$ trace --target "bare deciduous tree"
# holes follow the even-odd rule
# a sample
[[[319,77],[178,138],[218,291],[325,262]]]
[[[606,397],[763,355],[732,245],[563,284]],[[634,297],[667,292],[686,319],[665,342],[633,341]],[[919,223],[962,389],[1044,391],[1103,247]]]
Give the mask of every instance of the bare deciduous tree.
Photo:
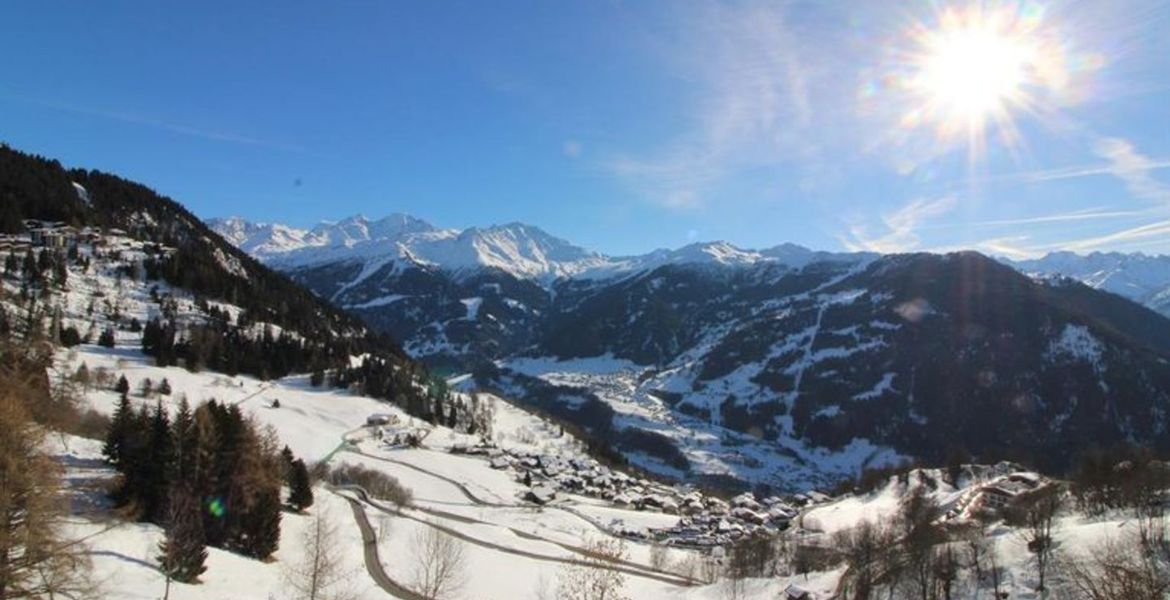
[[[1046,578],[1054,550],[1054,539],[1052,535],[1053,522],[1061,504],[1062,497],[1060,489],[1048,489],[1040,492],[1035,496],[1023,499],[1024,503],[1013,512],[1019,513],[1011,518],[1024,526],[1021,536],[1029,551],[1033,554],[1038,577],[1037,590],[1043,592],[1046,588]]]
[[[1170,566],[1155,553],[1147,552],[1138,539],[1129,539],[1122,543],[1110,541],[1091,551],[1084,560],[1066,559],[1060,565],[1074,593],[1072,597],[1087,600],[1163,600],[1170,596]]]
[[[0,599],[68,597],[72,598],[87,597],[94,594],[88,575],[89,566],[82,543],[65,538],[62,530],[67,509],[60,487],[59,468],[42,450],[43,430],[32,421],[23,399],[16,394],[36,388],[30,382],[22,381],[5,369],[0,369],[0,441]]]
[[[842,589],[854,600],[866,600],[875,593],[875,588],[883,578],[883,566],[886,561],[882,560],[884,554],[894,547],[894,542],[887,529],[866,520],[855,527],[837,532],[833,537],[833,545],[842,553],[848,566],[847,575],[842,582]]]
[[[562,600],[627,600],[622,591],[625,584],[625,575],[619,571],[607,567],[627,557],[624,542],[617,540],[599,540],[591,542],[587,545],[587,557],[584,561],[586,565],[568,565],[561,572],[557,587],[557,597]]]
[[[466,584],[466,559],[462,543],[449,535],[433,527],[427,527],[413,536],[412,543],[414,554],[414,589],[428,598],[437,600],[456,597]]]
[[[379,513],[377,521],[377,540],[380,545],[386,543],[390,538],[391,533],[393,529],[393,521],[389,514]]]
[[[346,584],[352,574],[344,568],[339,558],[340,554],[338,544],[336,527],[323,508],[319,508],[315,515],[311,517],[300,541],[305,555],[299,564],[286,566],[285,579],[288,585],[294,592],[294,599],[299,600],[348,600],[355,596]]]
[[[994,539],[988,537],[986,526],[982,526],[969,532],[964,540],[966,546],[967,562],[972,578],[972,598],[980,598],[980,589],[985,586],[990,587],[992,592],[992,598],[997,599],[1001,598],[1002,579],[1003,575],[997,547]]]
[[[662,571],[668,568],[669,564],[669,550],[664,544],[658,543],[651,543],[649,553],[649,563],[651,567],[656,570]]]

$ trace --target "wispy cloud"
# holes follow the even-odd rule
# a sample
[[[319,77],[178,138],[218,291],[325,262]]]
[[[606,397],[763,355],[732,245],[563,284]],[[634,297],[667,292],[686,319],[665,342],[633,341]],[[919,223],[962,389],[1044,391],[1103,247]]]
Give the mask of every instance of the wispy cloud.
[[[142,126],[190,137],[232,144],[253,146],[298,153],[310,153],[303,146],[262,139],[230,131],[201,128],[144,115],[85,107],[54,102],[48,102],[23,98],[11,98],[19,101],[71,114]]]
[[[917,249],[922,241],[918,233],[926,222],[948,213],[956,207],[957,202],[953,195],[934,200],[922,199],[916,200],[891,213],[881,216],[881,233],[875,235],[870,233],[870,228],[864,225],[854,225],[849,228],[849,234],[838,236],[839,241],[850,251],[867,251],[884,253],[901,252]]]
[[[1111,210],[1090,209],[1078,211],[1012,219],[985,220],[959,224],[941,225],[937,227],[986,227],[1007,226],[1084,221],[1104,220],[1135,217],[1152,214],[1147,210]]]
[[[1032,250],[1022,247],[1029,239],[1025,236],[1007,236],[983,240],[973,244],[971,248],[990,255],[1003,256],[1008,258],[1018,260],[1036,257],[1036,252]]]
[[[1122,180],[1135,197],[1147,201],[1170,204],[1170,186],[1155,179],[1153,174],[1158,170],[1170,169],[1170,158],[1152,158],[1140,153],[1130,141],[1121,138],[1110,137],[1096,139],[1092,146],[1093,153],[1107,162],[1010,174],[983,180],[988,183],[1036,183],[1090,177],[1111,176]]]
[[[1017,259],[1038,257],[1054,251],[1068,251],[1080,253],[1099,251],[1117,251],[1170,249],[1170,220],[1162,220],[1098,235],[1050,242],[1036,243],[1030,235],[1007,236],[972,243],[970,247],[991,253]]]
[[[1160,238],[1164,241],[1170,241],[1170,220],[1163,220],[1102,235],[1063,242],[1045,247],[1046,250],[1064,249],[1079,252],[1099,250],[1107,248],[1118,248],[1141,244]]]
[[[1094,152],[1109,161],[1110,173],[1125,182],[1127,188],[1135,197],[1145,200],[1170,205],[1170,186],[1157,181],[1152,175],[1153,170],[1170,165],[1170,161],[1158,161],[1141,154],[1129,141],[1119,138],[1105,138],[1097,141],[1094,147]]]
[[[1107,176],[1116,174],[1116,168],[1113,164],[1100,163],[1089,165],[1083,165],[1022,173],[989,179],[989,181],[1028,182],[1039,182],[1097,176]],[[1148,171],[1170,168],[1170,159],[1163,159],[1159,160],[1151,160],[1145,165]]]
[[[685,46],[671,46],[668,53],[686,56],[675,64],[682,79],[694,82],[699,97],[689,129],[652,152],[622,155],[608,162],[609,171],[630,182],[656,202],[671,208],[693,208],[707,203],[707,197],[721,180],[744,171],[788,161],[816,160],[818,150],[805,132],[813,124],[814,110],[810,90],[810,72],[817,60],[801,49],[805,46],[788,25],[785,4],[707,5],[684,28]]]

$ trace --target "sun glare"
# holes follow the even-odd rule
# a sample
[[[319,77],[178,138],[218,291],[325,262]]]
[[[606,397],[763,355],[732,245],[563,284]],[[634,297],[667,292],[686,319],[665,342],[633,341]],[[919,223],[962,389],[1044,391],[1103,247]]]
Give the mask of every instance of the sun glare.
[[[1084,72],[1094,69],[1095,62],[1069,53],[1067,33],[1058,30],[1041,5],[1032,2],[995,1],[940,7],[927,19],[913,23],[891,49],[892,60],[881,83],[865,82],[861,95],[864,102],[877,102],[884,87],[895,94],[896,101],[888,106],[897,111],[899,128],[908,134],[920,130],[932,131],[936,143],[945,148],[954,142],[966,142],[972,161],[985,151],[988,135],[994,135],[1004,146],[1016,150],[1022,142],[1017,123],[1018,117],[1053,112],[1072,98]]]
[[[1020,102],[1030,52],[1022,40],[1013,39],[983,23],[972,27],[951,31],[940,31],[928,41],[929,49],[924,58],[917,84],[929,102],[949,120],[977,125],[990,116],[1002,112],[1010,105]]]

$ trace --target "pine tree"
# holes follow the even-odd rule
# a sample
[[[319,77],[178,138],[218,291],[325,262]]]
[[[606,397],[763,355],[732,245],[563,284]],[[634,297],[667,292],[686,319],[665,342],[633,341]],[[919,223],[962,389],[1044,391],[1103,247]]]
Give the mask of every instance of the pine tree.
[[[210,502],[218,501],[223,487],[219,479],[219,466],[217,462],[220,445],[220,434],[216,425],[216,418],[210,407],[216,405],[213,401],[196,408],[194,415],[196,434],[195,476],[196,488],[202,496]],[[209,546],[222,547],[225,539],[225,526],[220,514],[213,510],[203,510],[204,533]]]
[[[208,556],[205,540],[201,511],[201,505],[197,496],[188,485],[177,485],[171,495],[168,521],[166,529],[166,538],[158,545],[161,553],[158,559],[161,569],[168,578],[184,583],[197,583],[199,576],[206,571],[205,562]]]
[[[113,348],[115,345],[115,333],[112,327],[106,327],[98,338],[98,345],[108,348]]]
[[[173,479],[176,485],[197,486],[199,451],[199,429],[186,397],[182,396],[172,427],[172,436],[174,441],[175,455]]]
[[[268,486],[257,492],[256,502],[245,518],[242,519],[242,534],[241,545],[246,555],[259,559],[266,559],[277,550],[279,545],[281,514],[282,507],[280,499],[279,488],[274,486]]]
[[[295,457],[292,451],[289,446],[285,445],[281,451],[281,456],[286,467],[291,468],[292,465],[295,459]],[[289,471],[286,468],[286,479],[288,476]]]
[[[119,378],[115,386],[114,391],[124,396],[128,394],[130,390],[130,385],[127,379],[123,373]]]
[[[126,393],[122,393],[110,425],[103,448],[103,455],[110,464],[120,471],[126,466],[125,454],[129,437],[132,429],[133,411]],[[125,381],[124,377],[121,381]]]
[[[161,382],[157,390],[159,394],[165,396],[169,396],[172,392],[172,388],[170,384],[168,379],[164,378]]]
[[[144,517],[152,522],[164,524],[168,514],[167,503],[170,493],[174,462],[174,442],[168,415],[159,401],[152,414],[146,460],[143,471],[144,480],[142,489]]]
[[[288,484],[290,488],[289,504],[298,512],[302,512],[313,504],[314,500],[310,477],[306,466],[303,460],[297,459],[292,462]]]
[[[143,405],[136,411],[132,412],[127,408],[128,417],[120,443],[120,449],[117,468],[121,475],[118,486],[111,495],[119,506],[127,506],[137,511],[139,518],[148,519],[144,497],[148,484],[152,459],[150,455],[150,443],[151,415],[147,406]]]

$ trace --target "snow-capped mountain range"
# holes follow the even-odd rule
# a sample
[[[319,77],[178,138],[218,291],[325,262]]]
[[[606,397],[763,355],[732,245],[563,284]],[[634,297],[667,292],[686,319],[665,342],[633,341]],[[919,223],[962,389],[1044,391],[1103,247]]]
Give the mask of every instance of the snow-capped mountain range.
[[[396,261],[436,267],[445,271],[467,273],[480,268],[498,269],[520,278],[548,282],[564,278],[598,279],[645,271],[669,264],[704,264],[728,266],[745,266],[772,261],[796,268],[820,260],[857,260],[861,254],[818,252],[793,244],[784,244],[762,250],[745,250],[724,242],[695,243],[676,249],[660,249],[643,255],[620,257],[611,257],[580,247],[531,225],[512,223],[460,230],[438,228],[420,219],[405,214],[393,214],[375,221],[359,215],[335,222],[325,221],[307,230],[274,223],[252,223],[237,217],[210,220],[208,224],[225,238],[258,259],[282,270],[297,270],[333,263],[358,260],[381,265]]]
[[[1081,255],[1070,252],[1053,252],[1042,258],[1015,262],[1013,266],[1026,273],[1037,275],[1060,275],[1078,280],[1093,288],[1113,293],[1131,299],[1165,315],[1170,316],[1170,256],[1138,253],[1096,252],[1086,255]]]
[[[398,213],[374,220],[358,215],[334,222],[328,220],[306,230],[277,223],[253,223],[237,217],[210,220],[208,224],[230,242],[264,262],[284,271],[301,270],[336,263],[360,261],[376,269],[398,261],[466,275],[482,268],[498,269],[515,277],[547,283],[560,278],[597,279],[648,271],[667,265],[748,266],[763,263],[775,263],[797,269],[818,261],[857,262],[875,257],[871,253],[819,252],[791,243],[760,250],[742,249],[722,241],[695,243],[676,249],[661,249],[638,256],[612,257],[577,246],[531,225],[513,223],[460,230],[439,228],[419,218]],[[1067,252],[1055,252],[1038,259],[1018,261],[999,259],[1025,273],[1037,277],[1066,276],[1101,290],[1119,294],[1170,317],[1170,256],[1112,252],[1083,255]]]

